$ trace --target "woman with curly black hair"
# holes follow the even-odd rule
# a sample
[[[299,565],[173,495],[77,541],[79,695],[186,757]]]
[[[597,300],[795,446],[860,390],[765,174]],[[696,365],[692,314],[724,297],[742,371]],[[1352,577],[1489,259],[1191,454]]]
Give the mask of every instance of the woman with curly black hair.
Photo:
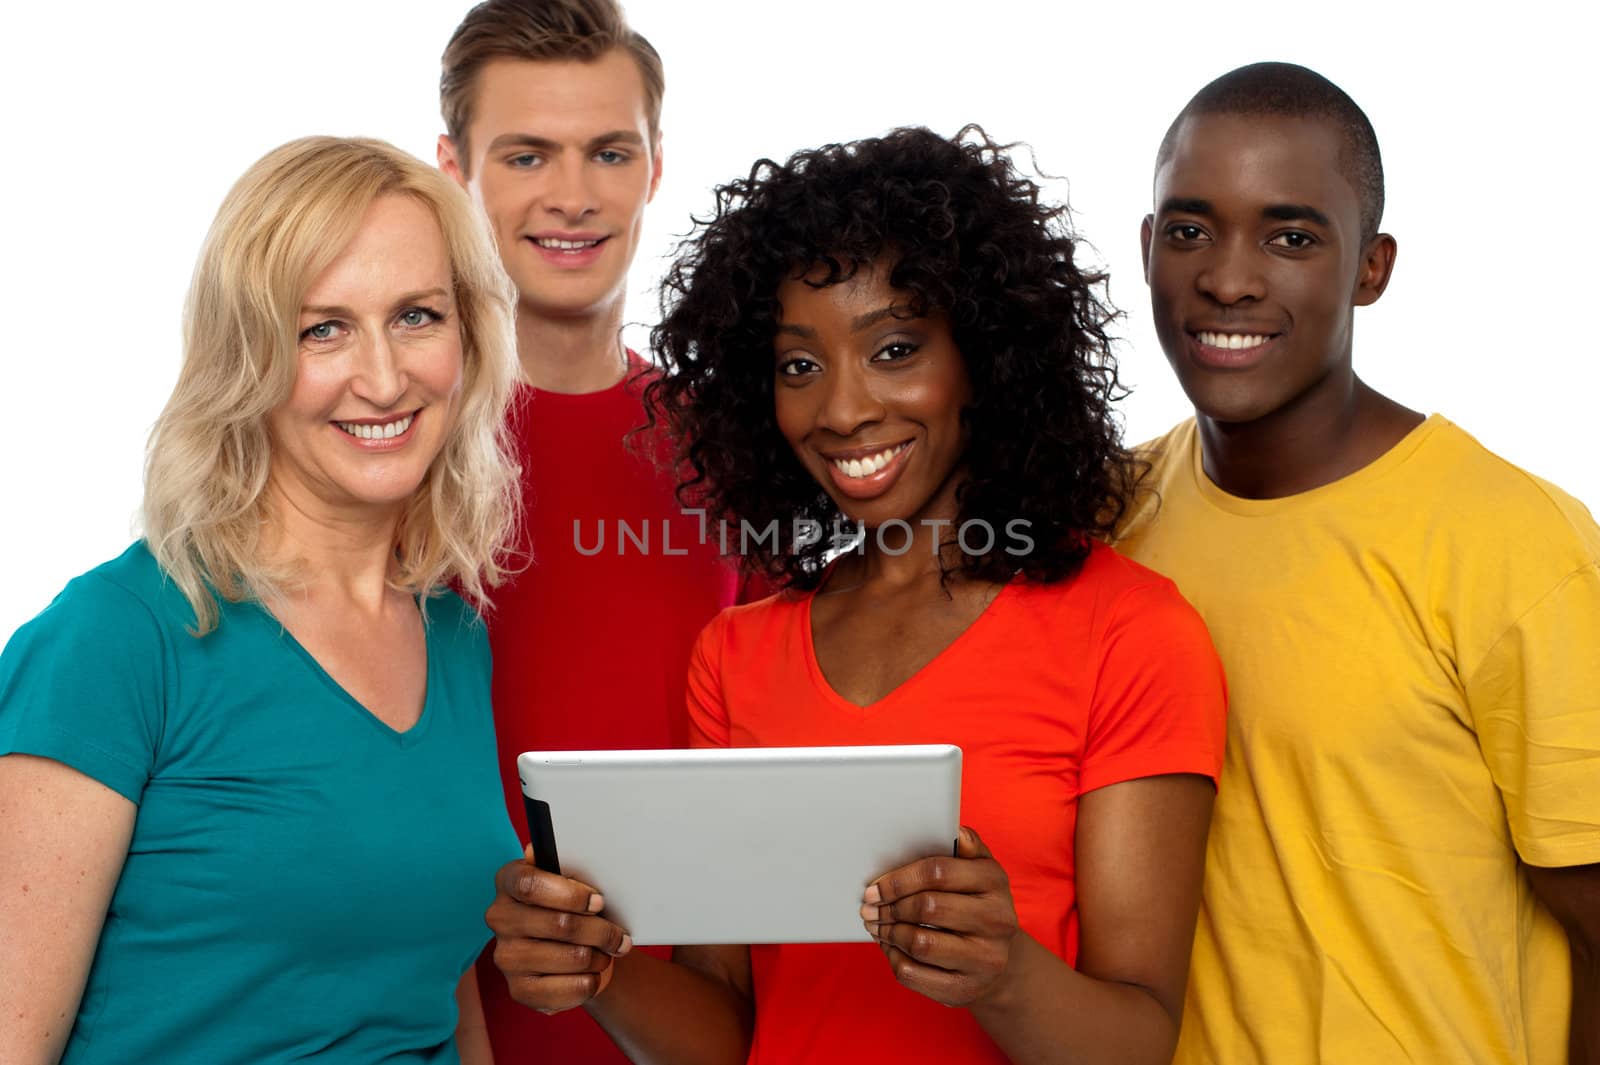
[[[1223,724],[1223,678],[1204,626],[1167,580],[1121,557],[1098,540],[1121,513],[1133,474],[1109,406],[1118,389],[1097,276],[1079,268],[1064,209],[1052,208],[980,129],[946,139],[919,128],[804,152],[719,189],[716,212],[686,243],[664,286],[665,318],[653,336],[666,367],[649,400],[682,442],[691,490],[723,518],[728,547],[787,591],[723,613],[701,634],[690,667],[691,736],[705,746],[955,743],[964,748],[963,823],[957,852],[887,871],[863,893],[862,922],[877,944],[678,948],[671,963],[633,951],[624,931],[590,910],[591,888],[520,864],[507,867],[491,918],[514,996],[541,1010],[585,1006],[637,1062],[1169,1061],[1176,1040]]]

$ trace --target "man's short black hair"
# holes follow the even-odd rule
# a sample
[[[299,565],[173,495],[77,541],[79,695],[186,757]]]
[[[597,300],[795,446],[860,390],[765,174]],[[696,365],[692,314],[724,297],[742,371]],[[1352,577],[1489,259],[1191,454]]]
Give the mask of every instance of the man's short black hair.
[[[1381,157],[1375,133],[1366,115],[1345,92],[1321,75],[1300,65],[1278,62],[1263,62],[1240,67],[1215,79],[1197,93],[1174,120],[1164,136],[1156,160],[1157,171],[1170,158],[1179,129],[1188,117],[1205,115],[1265,115],[1311,119],[1328,122],[1338,131],[1341,141],[1339,164],[1360,202],[1363,245],[1377,234],[1384,206],[1384,183]]]

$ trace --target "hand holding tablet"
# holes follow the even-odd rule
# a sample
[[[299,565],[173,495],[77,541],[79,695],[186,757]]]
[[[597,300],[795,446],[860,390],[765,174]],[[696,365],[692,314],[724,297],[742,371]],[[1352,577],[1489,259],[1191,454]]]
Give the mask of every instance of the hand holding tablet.
[[[604,990],[613,975],[613,960],[629,953],[635,943],[868,942],[876,937],[904,982],[932,979],[951,985],[928,993],[956,1000],[984,985],[991,953],[986,933],[1016,926],[1006,878],[972,830],[959,830],[960,750],[941,745],[610,752],[531,752],[518,759],[533,839],[527,859],[502,867],[488,921],[497,934],[496,959],[520,1001],[550,1013],[581,1005]],[[932,950],[952,969],[942,977],[919,959]]]
[[[505,974],[516,998],[544,1012],[558,1012],[581,1004],[604,989],[612,977],[611,959],[627,954],[634,944],[624,930],[598,914],[604,907],[604,898],[589,885],[536,867],[531,845],[526,860],[506,864],[497,874],[497,896],[486,918],[496,934],[495,961]]]
[[[868,886],[860,914],[868,933],[876,938],[901,984],[948,1006],[969,1006],[991,991],[1005,974],[1019,926],[1007,875],[972,828],[961,827],[954,856],[929,857],[884,874]]]

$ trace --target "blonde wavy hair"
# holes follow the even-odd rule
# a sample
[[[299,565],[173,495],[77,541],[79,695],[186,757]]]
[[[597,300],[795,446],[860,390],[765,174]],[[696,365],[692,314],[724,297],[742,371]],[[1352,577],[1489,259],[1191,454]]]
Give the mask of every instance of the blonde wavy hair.
[[[308,137],[281,146],[260,159],[235,184],[221,206],[201,250],[184,311],[182,364],[174,391],[153,429],[147,451],[142,526],[149,549],[195,610],[197,637],[214,629],[218,619],[217,600],[270,599],[303,574],[263,558],[263,527],[274,519],[266,489],[273,455],[265,418],[290,396],[298,365],[297,319],[308,288],[352,239],[372,202],[385,195],[410,195],[433,210],[447,248],[462,335],[464,376],[456,421],[398,524],[394,586],[424,597],[451,583],[482,609],[487,589],[503,580],[517,511],[518,470],[506,433],[506,412],[518,375],[514,329],[515,295],[485,224],[461,190],[442,173],[380,140]]]

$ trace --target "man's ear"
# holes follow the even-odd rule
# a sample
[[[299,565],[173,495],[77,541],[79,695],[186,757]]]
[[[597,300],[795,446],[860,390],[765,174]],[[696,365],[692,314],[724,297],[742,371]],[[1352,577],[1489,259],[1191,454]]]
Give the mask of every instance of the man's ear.
[[[1153,214],[1147,214],[1142,221],[1140,229],[1140,239],[1143,271],[1147,284],[1149,280],[1150,251],[1153,234]]]
[[[1374,304],[1381,296],[1390,280],[1397,252],[1397,244],[1394,237],[1380,232],[1371,240],[1364,250],[1356,281],[1353,305],[1364,306]]]
[[[662,141],[661,133],[657,132],[651,153],[651,177],[646,202],[650,202],[655,196],[660,184],[663,170]]]
[[[448,134],[440,134],[437,141],[436,152],[437,163],[440,169],[464,189],[468,186],[467,177],[456,147]]]

